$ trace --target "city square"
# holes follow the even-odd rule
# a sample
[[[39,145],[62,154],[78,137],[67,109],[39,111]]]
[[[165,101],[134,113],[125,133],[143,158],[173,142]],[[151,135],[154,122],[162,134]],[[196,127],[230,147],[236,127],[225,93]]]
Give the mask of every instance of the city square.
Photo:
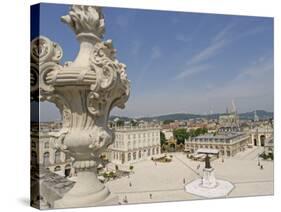
[[[184,185],[189,182],[202,176],[203,162],[192,161],[188,159],[185,154],[179,153],[172,153],[173,157],[172,162],[168,163],[162,163],[158,162],[156,165],[153,161],[142,161],[134,164],[134,171],[129,177],[124,177],[117,180],[110,181],[106,184],[112,192],[118,195],[120,204],[126,204],[122,201],[127,197],[128,203],[153,202],[189,200],[202,199],[204,198],[184,192]],[[274,166],[272,161],[264,161],[260,162],[265,166],[262,171],[258,165],[258,154],[260,150],[257,148],[249,149],[232,158],[226,159],[222,162],[220,157],[211,163],[215,169],[217,178],[229,180],[234,186],[234,188],[226,197],[256,196],[261,195],[273,195],[273,176],[272,174]],[[200,164],[200,168],[197,169],[198,164]],[[150,198],[150,194],[152,194],[152,198]]]

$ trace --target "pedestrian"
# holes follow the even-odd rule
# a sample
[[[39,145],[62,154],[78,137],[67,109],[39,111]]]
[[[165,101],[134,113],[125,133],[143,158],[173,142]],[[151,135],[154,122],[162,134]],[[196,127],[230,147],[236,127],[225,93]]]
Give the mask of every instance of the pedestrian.
[[[130,188],[132,185],[132,183],[130,181],[129,184]]]
[[[152,198],[152,194],[150,192],[149,196],[151,200]]]
[[[128,202],[127,197],[125,194],[123,201],[125,203],[127,203]]]
[[[263,170],[263,165],[260,165],[260,169]]]
[[[183,184],[187,183],[186,182],[185,178],[183,178]]]

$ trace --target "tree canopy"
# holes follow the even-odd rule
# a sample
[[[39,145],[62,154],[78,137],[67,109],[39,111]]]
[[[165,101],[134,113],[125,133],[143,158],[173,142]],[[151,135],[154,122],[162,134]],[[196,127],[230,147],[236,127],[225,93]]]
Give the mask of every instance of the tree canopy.
[[[161,131],[160,132],[160,142],[161,146],[166,143],[167,140],[164,133]]]
[[[189,135],[186,130],[187,129],[181,128],[177,129],[176,128],[173,132],[173,135],[176,140],[177,140],[177,144],[182,144],[180,143],[184,144],[186,138],[187,140],[189,137]]]
[[[173,132],[174,137],[177,141],[177,144],[184,144],[185,140],[189,138],[190,137],[194,137],[204,134],[205,134],[209,131],[205,128],[200,128],[193,130],[195,129],[191,129],[188,133],[185,128],[178,128],[180,129],[175,129]]]

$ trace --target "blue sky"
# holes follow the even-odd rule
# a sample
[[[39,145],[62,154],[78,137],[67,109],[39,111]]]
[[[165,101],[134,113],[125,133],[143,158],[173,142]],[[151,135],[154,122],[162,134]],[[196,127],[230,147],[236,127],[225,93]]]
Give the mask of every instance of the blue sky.
[[[128,77],[131,81],[131,95],[124,110],[114,109],[112,114],[136,117],[158,115],[178,112],[204,114],[211,112],[224,112],[227,106],[231,104],[233,98],[240,113],[257,109],[262,109],[273,112],[273,19],[261,17],[235,16],[195,13],[113,8],[103,8],[106,27],[105,39],[112,39],[117,50],[117,59],[126,64]],[[69,27],[60,21],[60,17],[68,13],[69,5],[47,4],[42,4],[40,12],[40,34],[48,37],[52,40],[59,43],[63,49],[64,53],[62,62],[71,61],[76,57],[79,46],[74,34]],[[48,120],[58,116],[52,105],[43,103],[41,109],[42,119]]]

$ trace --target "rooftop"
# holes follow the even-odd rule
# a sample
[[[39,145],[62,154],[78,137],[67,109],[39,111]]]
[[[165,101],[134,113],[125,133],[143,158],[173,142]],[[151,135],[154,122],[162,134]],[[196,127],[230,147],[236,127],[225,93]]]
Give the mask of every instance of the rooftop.
[[[225,132],[227,133],[211,134],[206,134],[195,137],[193,138],[200,139],[231,139],[245,134],[246,133],[238,132]]]

